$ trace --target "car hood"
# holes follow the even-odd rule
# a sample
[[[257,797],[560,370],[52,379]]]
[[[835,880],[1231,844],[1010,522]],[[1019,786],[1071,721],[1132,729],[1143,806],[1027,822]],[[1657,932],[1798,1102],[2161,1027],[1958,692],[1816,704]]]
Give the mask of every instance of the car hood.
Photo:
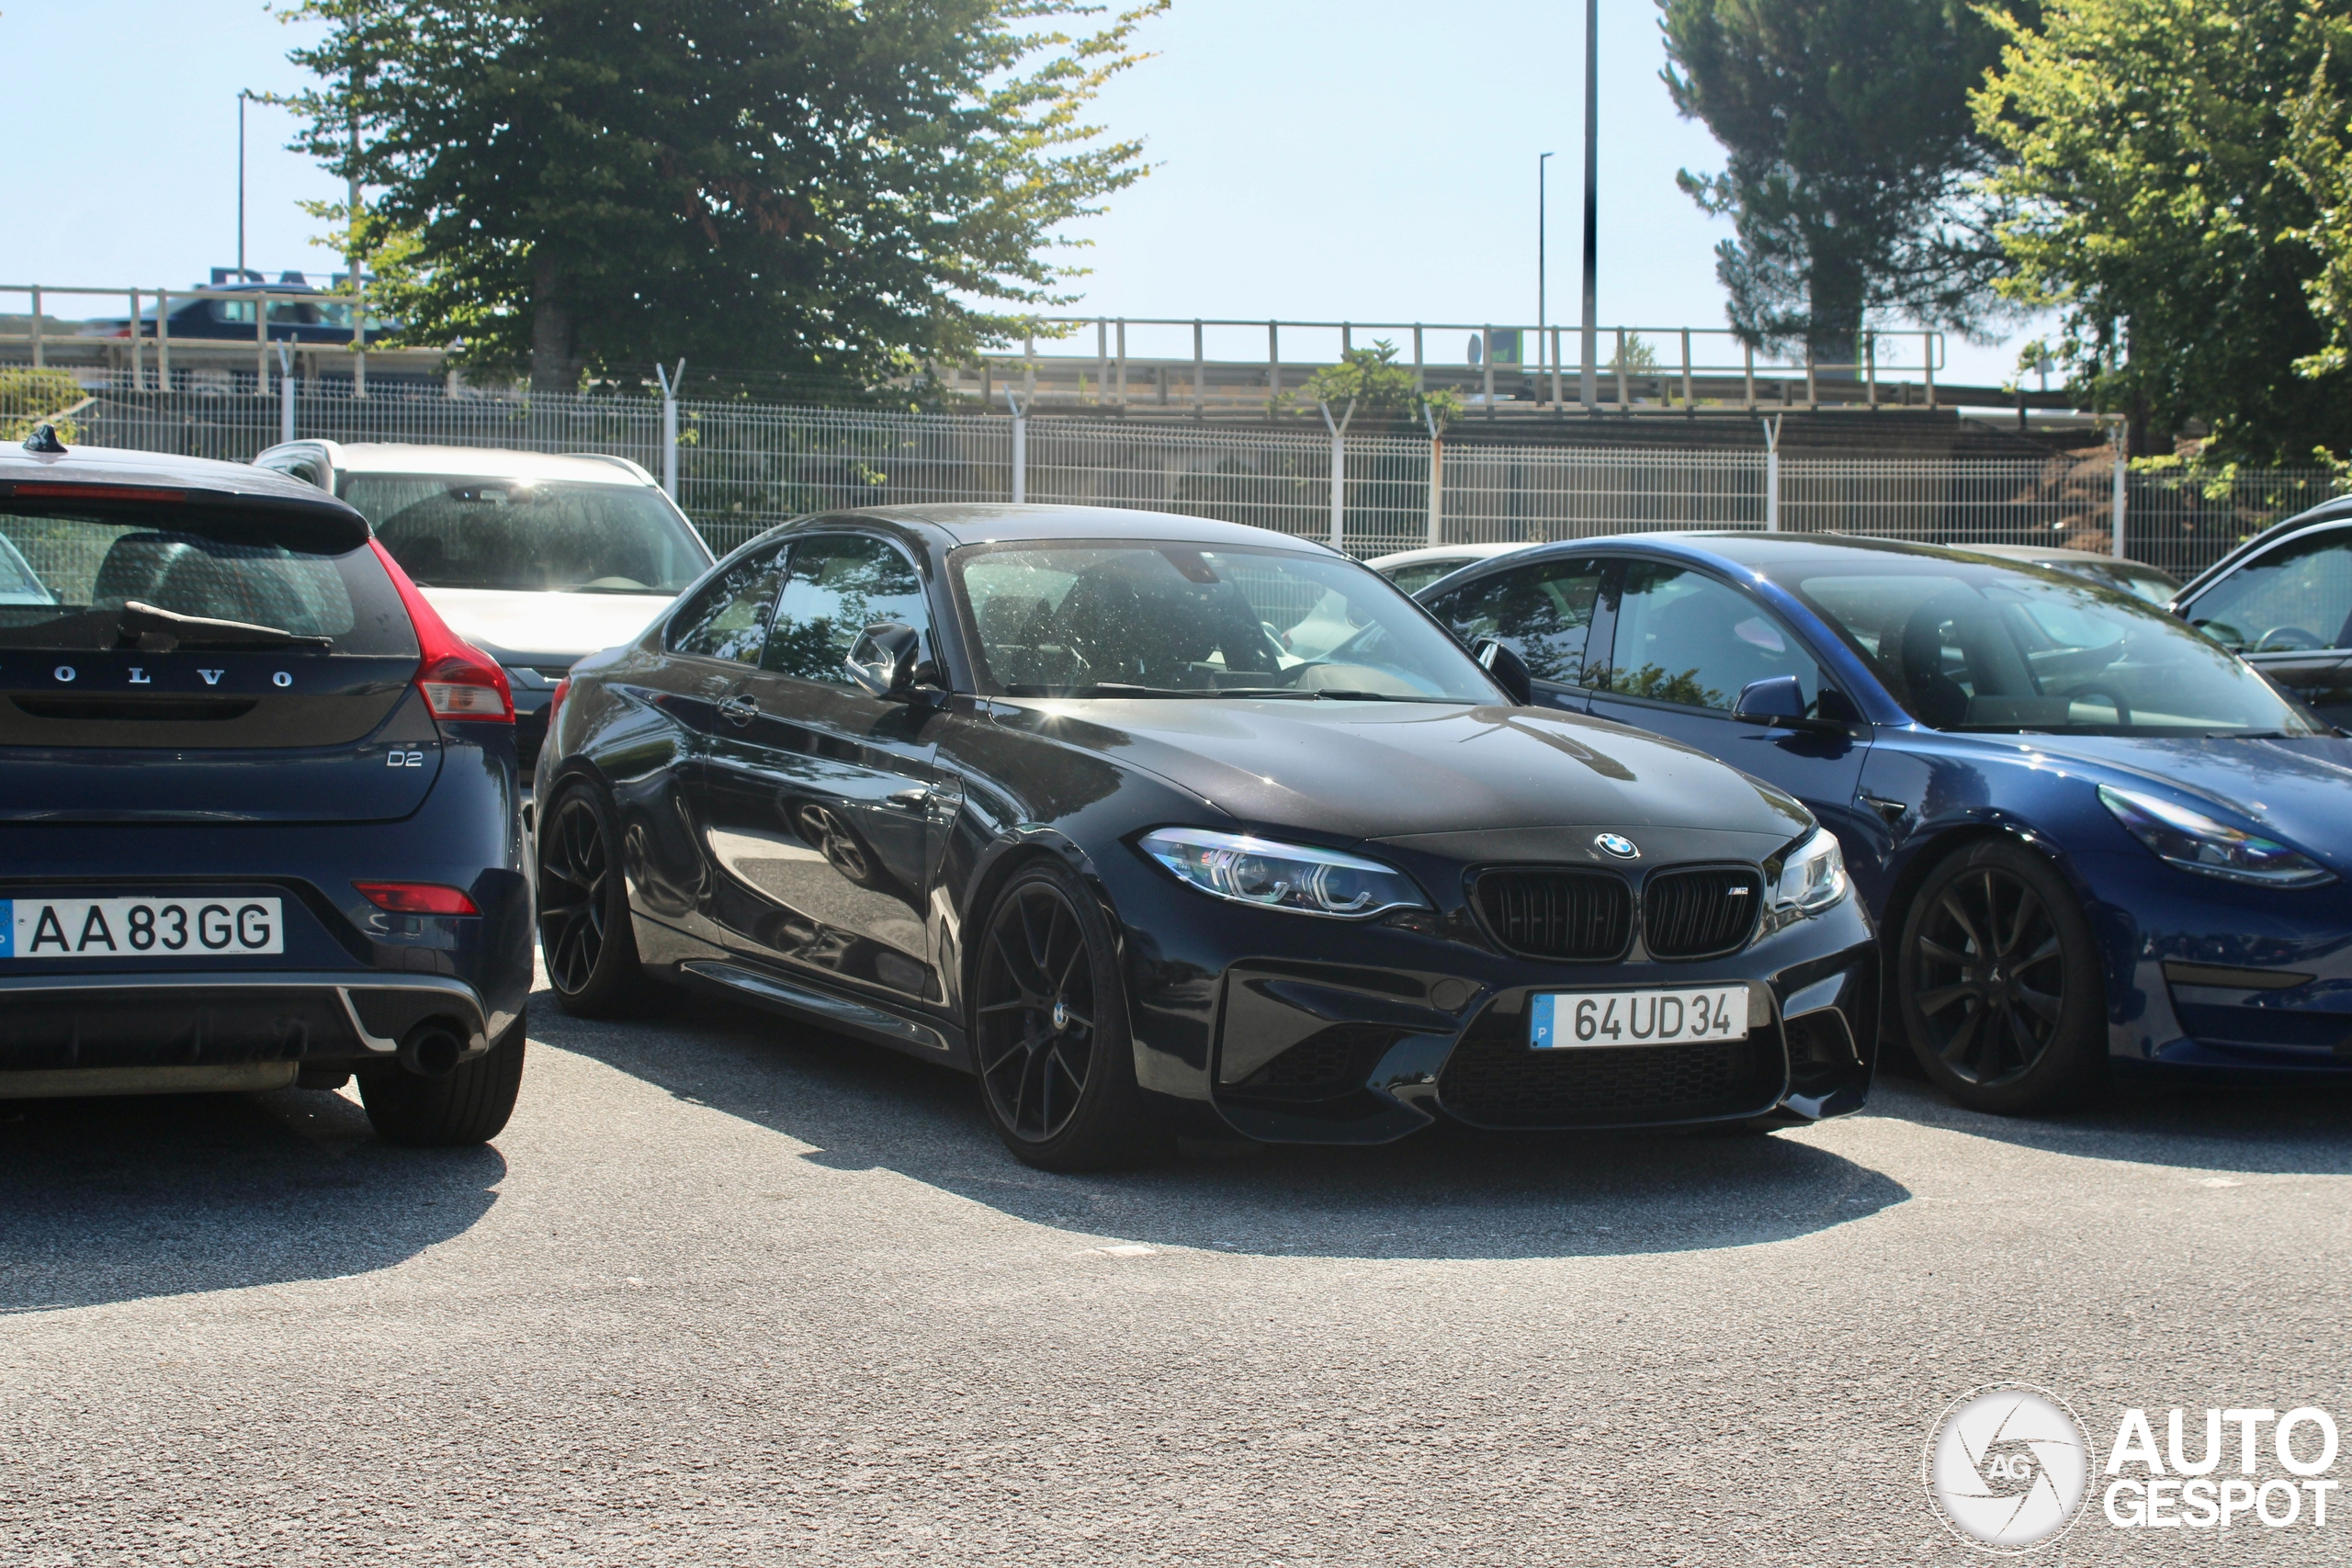
[[[1646,863],[1713,856],[1760,860],[1811,826],[1812,818],[1796,800],[1693,749],[1605,721],[1535,709],[1453,705],[1230,700],[1145,699],[1045,702],[1000,706],[1000,722],[1162,777],[1247,824],[1385,841],[1472,858],[1602,859],[1590,841],[1602,829],[1634,838]]]
[[[672,600],[653,595],[516,592],[427,587],[421,592],[458,636],[506,664],[568,664],[584,656],[633,639]]]
[[[2018,738],[2018,745],[2054,762],[2089,763],[2101,774],[2128,775],[2101,780],[2124,787],[2147,783],[2203,797],[2229,818],[2249,818],[2275,837],[2336,864],[2345,864],[2345,828],[2352,795],[2352,739],[2321,736],[2288,739],[2174,739],[2039,735]]]

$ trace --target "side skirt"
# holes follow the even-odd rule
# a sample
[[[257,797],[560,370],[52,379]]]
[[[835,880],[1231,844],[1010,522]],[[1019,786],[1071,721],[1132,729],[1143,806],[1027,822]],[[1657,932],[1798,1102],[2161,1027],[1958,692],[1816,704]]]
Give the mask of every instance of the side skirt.
[[[859,1000],[801,985],[738,964],[716,960],[690,960],[677,966],[681,977],[747,1000],[758,1006],[900,1051],[922,1059],[971,1071],[969,1051],[962,1031],[953,1026],[916,1021]]]

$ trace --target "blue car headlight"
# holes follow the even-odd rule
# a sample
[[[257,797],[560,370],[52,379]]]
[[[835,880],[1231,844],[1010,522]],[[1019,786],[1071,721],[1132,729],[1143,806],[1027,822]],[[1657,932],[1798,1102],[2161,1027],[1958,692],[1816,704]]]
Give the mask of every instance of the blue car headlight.
[[[1765,866],[1769,885],[1765,934],[1834,907],[1850,893],[1851,885],[1845,867],[1839,840],[1827,829],[1818,829]]]
[[[1351,919],[1367,918],[1400,908],[1428,908],[1428,901],[1409,876],[1383,863],[1331,850],[1197,829],[1170,828],[1155,830],[1139,840],[1139,848],[1186,883],[1213,897],[1267,908]]]
[[[2182,869],[2240,883],[2274,886],[2311,886],[2335,880],[2334,874],[2301,852],[2278,841],[2228,826],[2181,804],[2150,795],[2101,785],[2098,793],[2102,805],[2135,837],[2161,859]]]

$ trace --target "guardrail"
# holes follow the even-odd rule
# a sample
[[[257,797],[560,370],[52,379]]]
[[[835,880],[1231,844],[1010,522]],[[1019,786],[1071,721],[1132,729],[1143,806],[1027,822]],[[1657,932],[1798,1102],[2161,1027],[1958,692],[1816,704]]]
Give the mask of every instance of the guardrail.
[[[353,322],[366,322],[366,291],[274,288],[270,287],[155,288],[0,284],[0,299],[23,295],[29,302],[28,331],[0,330],[0,355],[15,344],[28,345],[31,365],[38,369],[49,364],[51,345],[67,343],[81,347],[126,343],[131,390],[149,389],[145,349],[153,347],[154,391],[171,389],[174,341],[170,329],[172,310],[189,302],[218,299],[252,304],[256,386],[268,386],[272,344],[289,342],[309,352],[329,349],[350,354],[355,395],[365,398],[367,359],[371,352],[361,332],[348,344],[304,341],[288,329],[300,323],[271,320],[274,306],[301,303],[345,313],[344,331]],[[59,296],[112,298],[127,302],[129,326],[119,335],[50,333],[46,317],[47,301]],[[181,351],[215,352],[234,339],[209,336],[177,339]],[[141,313],[151,300],[155,310],[152,321]]]
[[[1928,330],[1864,330],[1851,362],[1773,355],[1724,328],[1612,326],[1596,330],[1596,360],[1589,381],[1582,355],[1569,364],[1563,346],[1582,347],[1580,328],[1554,324],[1084,317],[1046,317],[1036,319],[1020,351],[984,354],[976,367],[934,367],[954,391],[966,391],[966,375],[977,375],[984,403],[1017,381],[1026,403],[1043,397],[1083,406],[1126,409],[1136,405],[1136,387],[1148,386],[1143,402],[1161,408],[1189,402],[1195,416],[1242,401],[1277,408],[1317,369],[1338,363],[1353,348],[1386,341],[1414,373],[1417,390],[1435,385],[1471,391],[1474,407],[1490,412],[1498,406],[1498,382],[1519,393],[1532,381],[1536,407],[1631,410],[1635,386],[1657,389],[1687,409],[1707,400],[1745,408],[1913,405],[1907,389],[1919,387],[1926,408],[1939,407],[1937,372],[1945,367],[1944,333]],[[1306,359],[1284,358],[1284,333],[1319,335],[1336,353]],[[1264,356],[1209,353],[1213,332],[1230,344],[1242,332],[1264,334]],[[1177,333],[1176,354],[1137,353],[1130,345],[1130,333],[1160,340]],[[1459,366],[1431,358],[1433,339],[1473,345]],[[1171,398],[1173,376],[1189,371],[1184,394]],[[1096,373],[1091,391],[1083,372],[1090,363]]]
[[[1579,329],[1557,324],[1053,316],[1033,319],[1020,345],[928,368],[951,391],[994,408],[1009,389],[1038,410],[1185,408],[1196,415],[1283,411],[1316,371],[1341,362],[1350,350],[1385,340],[1413,372],[1417,389],[1450,388],[1482,415],[1580,408],[1624,412],[1713,405],[1747,410],[1943,406],[1938,378],[1947,363],[1940,332],[1869,329],[1858,334],[1851,362],[1770,354],[1725,328],[1613,326],[1596,330],[1592,377],[1587,383]],[[171,310],[194,299],[252,302],[255,386],[267,386],[270,344],[292,333],[273,333],[273,307],[309,302],[364,319],[365,293],[243,288],[139,288],[0,284],[0,300],[23,296],[30,304],[28,331],[0,331],[0,355],[25,344],[36,367],[46,364],[60,340],[44,319],[48,303],[61,297],[119,299],[141,329],[127,333],[127,374],[134,389],[148,387],[147,350],[153,346],[156,389],[170,388],[173,352],[217,355],[224,338],[173,339],[168,325]],[[438,352],[308,343],[303,348],[349,351],[356,393],[364,396],[370,353],[437,363]],[[94,339],[73,333],[65,340],[86,351]],[[153,304],[153,331],[141,313]]]

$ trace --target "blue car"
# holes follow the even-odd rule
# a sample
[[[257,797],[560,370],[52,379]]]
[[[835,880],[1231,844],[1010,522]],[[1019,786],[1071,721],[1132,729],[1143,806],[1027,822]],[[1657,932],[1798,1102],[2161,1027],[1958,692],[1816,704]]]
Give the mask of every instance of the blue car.
[[[2022,1113],[2079,1100],[2114,1069],[2186,1076],[2347,1076],[2352,1063],[2352,744],[2224,649],[2154,606],[2075,577],[1957,550],[1889,541],[1747,534],[1673,535],[1566,541],[1455,572],[1417,597],[1532,703],[1593,715],[1683,741],[1795,795],[1834,830],[1883,940],[1896,1021],[1928,1077],[1963,1105]]]
[[[300,481],[243,464],[63,445],[47,425],[0,458],[0,1099],[338,1087],[356,1076],[368,1116],[387,1140],[414,1145],[475,1144],[498,1133],[516,1100],[533,970],[531,891],[523,863],[513,700],[499,663],[455,637],[351,507]]]

